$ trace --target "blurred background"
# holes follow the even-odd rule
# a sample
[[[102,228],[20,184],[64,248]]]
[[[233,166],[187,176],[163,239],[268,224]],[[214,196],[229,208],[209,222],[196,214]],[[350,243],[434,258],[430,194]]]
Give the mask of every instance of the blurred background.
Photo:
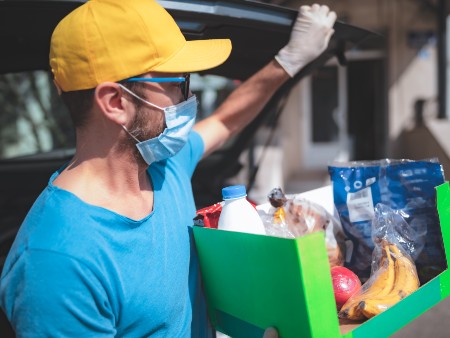
[[[384,39],[372,39],[357,48],[346,53],[347,65],[341,66],[334,60],[301,81],[292,92],[284,113],[288,116],[283,118],[275,140],[266,154],[255,185],[254,198],[263,199],[267,189],[276,185],[283,186],[287,192],[296,193],[330,183],[326,166],[333,161],[366,160],[385,158],[397,158],[418,159],[437,157],[442,164],[448,180],[450,173],[450,110],[449,65],[450,56],[448,31],[450,2],[445,0],[349,0],[329,1],[319,1],[338,13],[338,20],[381,33]],[[448,298],[392,336],[397,338],[416,337],[448,337],[450,330],[450,301]],[[295,8],[310,1],[271,0],[266,2]],[[270,163],[284,163],[278,170],[270,169]]]
[[[256,141],[254,158],[263,157],[252,196],[257,201],[264,199],[268,189],[278,185],[293,193],[299,192],[327,184],[328,180],[327,165],[333,161],[368,160],[387,158],[399,158],[418,159],[437,157],[443,165],[445,171],[450,173],[450,121],[448,74],[449,70],[448,32],[447,34],[449,2],[444,0],[349,0],[329,1],[320,1],[336,12],[341,21],[380,33],[382,38],[370,40],[345,53],[346,65],[340,65],[336,58],[329,61],[325,67],[319,69],[300,81],[291,93],[271,145],[261,155],[264,130]],[[296,8],[300,5],[311,3],[306,1],[267,0],[263,2]]]

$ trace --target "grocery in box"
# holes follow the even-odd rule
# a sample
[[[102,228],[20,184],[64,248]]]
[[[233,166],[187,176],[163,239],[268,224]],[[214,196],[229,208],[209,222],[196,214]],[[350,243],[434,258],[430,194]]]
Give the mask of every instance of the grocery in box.
[[[227,219],[238,220],[233,229],[223,230],[227,226],[221,219],[222,208],[240,210],[245,200],[245,187],[225,187],[224,201],[199,211],[195,221],[194,233],[199,255],[211,319],[218,330],[228,334],[245,332],[248,337],[257,336],[268,326],[275,326],[283,336],[312,336],[319,331],[330,336],[357,335],[371,326],[372,320],[378,321],[389,316],[389,312],[418,297],[436,283],[442,283],[447,266],[436,204],[436,187],[445,183],[442,167],[435,159],[422,161],[388,160],[332,164],[329,168],[332,185],[301,194],[287,195],[278,187],[268,192],[267,203],[255,207],[247,203],[245,207],[257,212],[264,227],[264,234],[248,233],[249,221],[239,223],[241,211],[227,214]],[[329,316],[329,327],[318,326],[325,313]],[[231,290],[222,283],[224,279],[238,288]],[[233,196],[227,189],[240,190],[239,197]],[[384,329],[392,333],[400,327],[388,326]],[[231,206],[235,198],[240,200],[241,206]],[[278,272],[268,278],[261,270],[266,269],[267,274]],[[417,316],[425,310],[417,305]],[[437,303],[445,295],[440,294]],[[279,302],[277,295],[285,301]]]

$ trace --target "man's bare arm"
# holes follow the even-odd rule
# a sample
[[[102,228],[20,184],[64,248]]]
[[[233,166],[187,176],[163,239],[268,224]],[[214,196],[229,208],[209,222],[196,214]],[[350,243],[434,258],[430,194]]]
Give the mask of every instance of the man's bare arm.
[[[311,6],[301,6],[292,30],[288,44],[281,49],[272,61],[239,86],[216,111],[213,115],[200,122],[195,126],[195,130],[202,136],[205,146],[205,156],[218,148],[229,139],[229,137],[240,131],[252,121],[260,112],[280,86],[301,69],[317,57],[325,50],[334,31],[333,26],[337,15],[327,7],[315,4]]]
[[[282,84],[290,78],[283,68],[274,60],[273,60],[232,92],[225,102],[219,107],[214,114],[196,124],[194,128],[203,138],[205,145],[205,156],[220,147],[228,138],[242,130],[246,126],[255,118]]]

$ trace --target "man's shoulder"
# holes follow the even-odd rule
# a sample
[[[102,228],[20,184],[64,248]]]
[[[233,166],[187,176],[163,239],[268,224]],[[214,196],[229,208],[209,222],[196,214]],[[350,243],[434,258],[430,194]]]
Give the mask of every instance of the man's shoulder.
[[[82,249],[93,242],[85,240],[96,236],[96,232],[92,230],[91,224],[93,217],[78,199],[67,192],[47,187],[41,194],[35,202],[24,220],[20,228],[11,251],[17,251],[20,255],[20,251],[25,249],[42,250],[46,250],[67,255],[73,255],[74,252],[81,256],[86,252],[88,248]]]

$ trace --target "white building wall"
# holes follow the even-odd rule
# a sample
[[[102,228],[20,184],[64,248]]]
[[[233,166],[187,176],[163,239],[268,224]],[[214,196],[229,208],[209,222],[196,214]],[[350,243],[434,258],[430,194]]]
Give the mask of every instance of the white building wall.
[[[353,25],[382,33],[387,40],[388,80],[389,133],[390,139],[388,144],[394,145],[397,138],[403,129],[409,126],[414,117],[414,104],[417,99],[425,99],[434,102],[437,96],[437,66],[436,45],[432,42],[420,50],[408,44],[408,32],[425,32],[435,30],[437,24],[435,14],[420,1],[410,0],[342,0],[336,1],[324,0],[319,3],[327,5],[338,14],[338,19]],[[289,1],[288,6],[295,8],[302,4],[310,4],[306,1]],[[287,127],[291,128],[292,124]]]

